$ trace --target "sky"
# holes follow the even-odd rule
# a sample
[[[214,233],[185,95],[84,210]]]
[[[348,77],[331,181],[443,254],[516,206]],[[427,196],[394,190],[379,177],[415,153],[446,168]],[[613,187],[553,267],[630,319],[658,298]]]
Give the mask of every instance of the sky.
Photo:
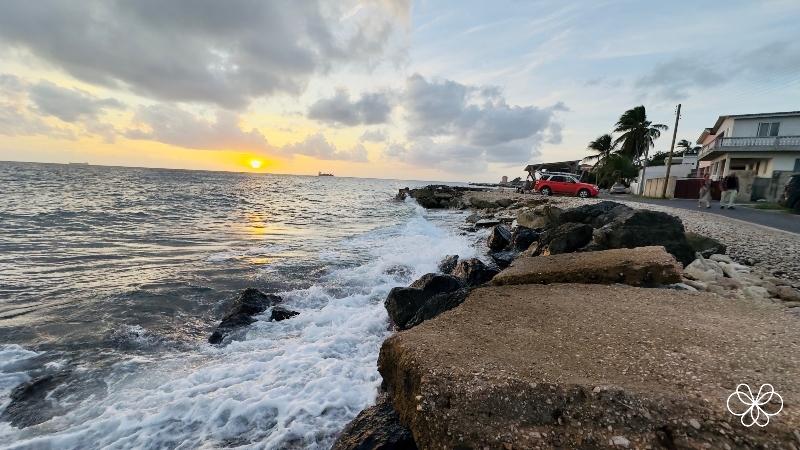
[[[800,110],[800,3],[796,0],[726,1],[531,1],[339,0],[335,1],[89,0],[66,2],[58,0],[4,0],[0,5],[0,161],[25,161],[315,175],[320,171],[342,176],[443,181],[498,182],[502,176],[524,176],[525,164],[580,159],[590,154],[585,147],[601,134],[612,132],[622,112],[643,104],[651,121],[669,126],[652,151],[669,151],[677,103],[683,104],[677,139],[694,140],[721,115]]]

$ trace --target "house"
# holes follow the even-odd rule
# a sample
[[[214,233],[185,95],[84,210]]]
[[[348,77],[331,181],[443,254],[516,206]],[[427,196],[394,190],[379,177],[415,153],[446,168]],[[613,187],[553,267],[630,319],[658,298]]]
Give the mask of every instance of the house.
[[[702,147],[698,155],[698,176],[710,173],[713,180],[719,180],[728,175],[729,171],[736,171],[740,179],[740,191],[737,198],[739,202],[761,200],[776,201],[782,191],[782,187],[791,174],[800,172],[800,111],[720,116],[713,127],[704,129],[696,143]]]
[[[696,177],[697,168],[697,161],[700,147],[696,147],[688,150],[681,156],[673,156],[670,171],[670,178],[678,178],[676,179]],[[645,187],[646,191],[652,190],[652,187],[647,187],[647,183],[655,179],[663,179],[666,175],[667,165],[660,165],[658,166],[648,166],[646,171],[640,169],[637,179],[630,185],[632,192],[639,192],[639,185],[638,180],[643,180],[643,174],[646,181]],[[656,193],[649,196],[660,196],[660,190],[656,189]],[[666,197],[672,197],[672,191],[668,191]],[[663,183],[663,180],[658,182]]]

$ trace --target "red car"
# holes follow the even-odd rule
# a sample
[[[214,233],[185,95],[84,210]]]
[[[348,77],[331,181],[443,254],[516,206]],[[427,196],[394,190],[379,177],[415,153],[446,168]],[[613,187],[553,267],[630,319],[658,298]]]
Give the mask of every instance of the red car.
[[[578,197],[585,198],[597,196],[599,192],[598,186],[580,182],[570,174],[558,173],[541,173],[540,178],[536,182],[534,189],[544,195],[548,196],[552,194],[560,194],[577,195]]]

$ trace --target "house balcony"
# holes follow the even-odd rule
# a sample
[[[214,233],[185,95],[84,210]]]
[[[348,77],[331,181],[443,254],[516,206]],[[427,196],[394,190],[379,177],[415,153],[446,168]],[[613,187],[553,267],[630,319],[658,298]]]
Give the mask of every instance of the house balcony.
[[[698,161],[708,160],[713,159],[722,154],[734,152],[754,152],[777,151],[800,151],[800,136],[774,136],[770,137],[727,137],[719,138],[703,147],[698,154]]]

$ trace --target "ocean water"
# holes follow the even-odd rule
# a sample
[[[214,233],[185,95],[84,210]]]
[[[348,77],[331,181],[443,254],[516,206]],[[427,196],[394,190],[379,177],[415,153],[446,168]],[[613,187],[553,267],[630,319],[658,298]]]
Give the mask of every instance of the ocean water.
[[[455,228],[466,213],[453,211],[429,212],[410,201],[397,202],[392,198],[400,187],[424,186],[425,182],[19,163],[0,163],[0,412],[8,408],[14,388],[39,377],[49,381],[22,405],[30,426],[11,426],[7,415],[0,423],[0,447],[16,449],[181,448],[329,449],[341,429],[364,408],[373,404],[381,380],[375,364],[382,341],[391,334],[383,302],[389,290],[434,270],[445,254],[476,257],[476,235],[464,235]],[[250,286],[283,296],[285,306],[301,314],[284,322],[268,322],[268,311],[223,347],[205,342],[229,304],[241,290]]]

